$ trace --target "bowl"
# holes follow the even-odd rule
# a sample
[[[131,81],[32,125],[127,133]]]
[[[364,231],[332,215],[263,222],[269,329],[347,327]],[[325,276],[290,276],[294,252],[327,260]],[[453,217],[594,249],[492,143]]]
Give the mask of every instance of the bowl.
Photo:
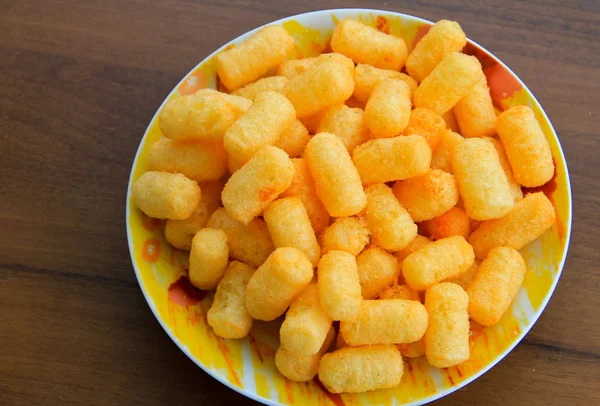
[[[504,64],[481,46],[470,40],[464,51],[475,56],[481,61],[495,106],[501,110],[517,105],[528,105],[533,109],[551,147],[556,170],[553,179],[541,188],[525,189],[525,193],[542,190],[555,205],[557,217],[555,224],[538,239],[520,250],[528,266],[523,285],[510,309],[495,327],[484,329],[472,325],[470,338],[471,358],[459,366],[440,370],[429,366],[425,359],[408,359],[400,385],[394,388],[358,394],[333,395],[327,392],[317,379],[306,383],[291,382],[277,372],[273,359],[278,345],[278,326],[256,321],[249,336],[240,340],[228,340],[215,336],[205,318],[213,297],[192,287],[186,275],[187,253],[176,250],[164,240],[164,222],[147,217],[136,208],[129,193],[132,184],[148,167],[148,147],[159,138],[158,116],[166,101],[176,93],[189,94],[201,88],[219,88],[216,73],[215,55],[232,44],[239,44],[256,32],[260,27],[231,41],[207,57],[188,73],[165,100],[152,119],[139,146],[130,175],[126,212],[127,235],[133,267],[142,291],[150,308],[166,332],[185,354],[209,375],[234,390],[254,400],[271,405],[289,404],[350,405],[364,405],[423,404],[440,398],[472,382],[500,361],[521,341],[537,320],[547,304],[561,275],[570,239],[572,210],[571,193],[568,170],[558,137],[542,107],[522,81]],[[373,26],[382,31],[403,37],[410,51],[433,23],[419,18],[394,12],[364,9],[337,9],[319,11],[288,17],[269,24],[280,24],[295,38],[297,58],[314,56],[325,49],[336,23],[344,18],[353,18]]]

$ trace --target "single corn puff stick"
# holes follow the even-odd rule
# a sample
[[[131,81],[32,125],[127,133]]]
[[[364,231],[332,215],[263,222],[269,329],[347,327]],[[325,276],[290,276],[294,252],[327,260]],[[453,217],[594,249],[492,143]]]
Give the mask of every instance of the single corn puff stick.
[[[551,227],[556,218],[555,210],[551,202],[542,192],[527,195],[521,200],[515,203],[514,208],[506,215],[498,219],[485,221],[470,235],[469,240],[478,258],[484,259],[492,248],[503,246],[518,250],[538,237]]]
[[[191,283],[199,289],[206,290],[211,290],[216,288],[224,273],[228,264],[229,252],[226,233],[220,229],[204,228],[196,233],[193,239],[189,259],[189,278]]]
[[[320,248],[314,231],[311,225],[310,220],[300,198],[296,197],[287,197],[273,201],[264,211],[263,216],[268,226],[270,234],[273,240],[275,247],[294,247],[304,252],[311,262],[314,268],[317,266],[320,258]]]
[[[527,106],[515,106],[501,113],[496,122],[496,129],[504,147],[517,182],[526,187],[535,187],[543,185],[551,179],[554,173],[554,165],[549,144],[538,122],[532,109]]]
[[[421,83],[415,92],[413,98],[415,107],[424,107],[431,110],[438,115],[442,115],[451,109],[465,96],[470,92],[477,83],[485,78],[480,63],[476,57],[456,52],[450,54],[442,60],[432,72]]]
[[[293,106],[283,95],[272,91],[267,91],[259,94],[248,111],[235,122],[227,131],[223,140],[223,145],[229,154],[242,162],[247,161],[261,148],[266,145],[274,145],[279,141],[281,134],[293,124],[296,118]]]
[[[429,244],[406,257],[403,262],[402,269],[403,275],[408,285],[415,290],[419,291],[424,290],[448,278],[455,277],[468,270],[474,261],[473,247],[461,236],[453,236]]]
[[[198,182],[212,181],[220,179],[227,172],[227,153],[220,142],[186,141],[176,141],[163,137],[152,145],[148,154],[148,163],[151,169],[156,171],[176,173],[182,173],[187,177]]]
[[[280,26],[267,26],[260,30],[243,43],[220,53],[216,56],[217,68],[217,74],[225,86],[232,90],[254,81],[261,77],[270,69],[280,64],[292,50],[294,46],[294,39]]]
[[[383,183],[396,180],[402,180],[425,174],[429,168],[431,160],[431,148],[423,137],[415,135],[403,136],[386,139],[376,139],[368,141],[354,149],[352,156],[353,162],[360,175],[363,184]]]
[[[366,105],[365,110],[364,121],[366,125],[371,131],[375,138],[388,138],[396,136],[402,133],[408,125],[411,112],[410,88],[405,82],[399,79],[385,79],[376,85]]]
[[[457,22],[445,20],[439,20],[417,44],[408,57],[406,63],[406,69],[410,76],[414,78],[419,82],[423,81],[446,56],[451,53],[461,51],[467,42],[466,36]]]
[[[141,175],[133,184],[131,192],[133,200],[138,208],[145,214],[152,218],[165,219],[183,220],[190,217],[198,206],[201,199],[201,192],[200,188],[196,182],[179,173],[175,174],[164,172],[148,171]]]
[[[467,291],[469,298],[469,316],[484,326],[492,326],[498,323],[511,304],[523,281],[526,270],[526,265],[520,253],[512,248],[502,247],[496,247],[490,251],[487,257],[482,263],[473,281]]]
[[[458,285],[450,283],[441,283],[429,288],[426,293],[425,306],[429,315],[429,324],[425,336],[425,352],[429,363],[433,366],[439,368],[445,368],[457,365],[469,359],[470,354],[469,343],[469,315],[467,311],[469,298],[465,291]]]
[[[213,303],[207,313],[207,321],[217,335],[224,338],[237,339],[247,336],[253,323],[253,319],[247,311],[245,302],[246,292],[246,287],[251,277],[255,271],[255,268],[238,261],[232,261],[227,267],[223,276],[217,287]]]
[[[452,161],[452,165],[466,212],[472,218],[478,220],[485,220],[502,217],[510,211],[514,205],[514,199],[505,173],[494,145],[486,140],[478,138],[470,138],[460,143],[455,149]]]
[[[394,195],[391,189],[386,184],[375,184],[364,189],[367,196],[367,204],[365,212],[365,217],[368,223],[374,243],[387,250],[392,251],[398,251],[405,247],[414,239],[417,234],[417,226],[413,221],[409,213],[399,202]]]
[[[305,151],[305,157],[314,181],[317,193],[330,215],[336,217],[353,215],[358,213],[366,206],[366,198],[358,172],[354,166],[345,146],[337,136],[329,133],[319,133],[310,140]]]
[[[360,309],[355,319],[351,321],[341,321],[340,326],[340,332],[347,343],[352,346],[370,344],[394,344],[415,342],[422,338],[427,328],[428,322],[428,315],[424,306],[419,301],[396,299],[387,299],[385,300],[364,300],[361,304]]]
[[[274,320],[283,314],[294,299],[310,282],[313,277],[313,271],[312,266],[306,255],[296,248],[284,247],[276,249],[256,271],[248,283],[246,291],[246,307],[251,316],[256,319],[268,321]]]
[[[494,135],[496,131],[496,115],[486,79],[484,78],[477,83],[471,91],[457,103],[453,110],[455,116],[460,128],[460,132],[465,138],[478,137],[490,137]]]
[[[290,159],[285,152],[278,148],[271,146],[263,146],[251,160],[229,178],[222,192],[223,205],[230,216],[246,225],[262,212],[280,194],[290,186],[294,175],[294,167]]]
[[[281,345],[288,351],[300,355],[310,355],[317,354],[325,341],[332,324],[332,320],[323,310],[320,303],[319,294],[317,285],[314,281],[306,287],[291,303],[280,330],[280,337]]]
[[[320,363],[318,371],[319,379],[330,393],[340,393],[344,392],[355,393],[394,387],[400,383],[403,373],[403,361],[400,353],[394,345],[371,345],[373,346],[346,347],[323,356]]]
[[[345,19],[338,24],[335,29],[331,41],[331,46],[334,51],[342,54],[352,59],[354,62],[368,64],[378,68],[396,70],[401,70],[406,60],[407,54],[407,50],[406,45],[403,39],[392,35],[383,33],[374,28],[357,21],[349,19]]]

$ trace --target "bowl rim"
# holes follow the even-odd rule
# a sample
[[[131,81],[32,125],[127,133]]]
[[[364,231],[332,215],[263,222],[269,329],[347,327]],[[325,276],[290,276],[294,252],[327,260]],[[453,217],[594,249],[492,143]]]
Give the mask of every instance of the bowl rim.
[[[131,209],[131,189],[134,171],[147,133],[165,104],[189,76],[204,63],[212,58],[232,43],[250,36],[267,25],[278,24],[301,17],[308,18],[313,15],[340,13],[381,13],[414,20],[433,26],[434,22],[415,16],[399,12],[388,10],[364,8],[336,8],[334,9],[322,9],[293,15],[265,23],[230,40],[205,57],[190,70],[183,77],[173,88],[154,113],[139,143],[131,168],[127,189],[125,217],[129,253],[137,280],[144,297],[153,314],[166,333],[185,355],[211,377],[233,390],[246,397],[263,404],[277,406],[285,404],[265,398],[244,388],[233,385],[225,378],[208,369],[193,356],[185,344],[181,342],[161,319],[153,301],[144,287],[139,270],[135,262],[131,231],[128,220]],[[538,106],[556,138],[559,152],[565,167],[565,175],[568,199],[568,220],[566,224],[566,232],[564,248],[553,283],[539,307],[528,324],[511,344],[491,362],[479,371],[463,381],[451,387],[442,390],[425,398],[404,405],[423,405],[439,399],[457,391],[482,376],[504,359],[525,337],[537,322],[550,300],[562,275],[569,248],[572,229],[572,194],[569,170],[560,139],[545,110],[531,91],[516,73],[502,61],[487,49],[471,39],[467,38],[468,42],[485,52],[512,75],[528,93]]]

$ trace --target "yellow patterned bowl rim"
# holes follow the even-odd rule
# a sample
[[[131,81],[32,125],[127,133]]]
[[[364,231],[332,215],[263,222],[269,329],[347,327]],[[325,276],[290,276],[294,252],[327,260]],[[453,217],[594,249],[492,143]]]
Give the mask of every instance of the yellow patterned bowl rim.
[[[532,107],[551,146],[556,172],[552,186],[543,190],[556,206],[557,223],[541,237],[521,250],[528,267],[524,283],[509,311],[496,327],[483,330],[473,326],[471,333],[471,358],[461,366],[440,370],[429,367],[424,359],[407,361],[401,384],[394,388],[359,394],[330,395],[316,379],[307,383],[292,383],[277,373],[274,366],[274,354],[277,344],[277,330],[262,323],[255,323],[250,336],[243,340],[225,340],[215,336],[206,322],[205,315],[212,297],[203,298],[185,284],[186,255],[172,248],[165,242],[161,223],[145,216],[133,205],[130,193],[132,183],[148,168],[147,159],[148,146],[160,136],[157,118],[167,100],[177,92],[185,94],[203,87],[217,87],[214,56],[231,45],[243,42],[263,25],[236,38],[209,55],[186,75],[163,102],[150,122],[135,156],[128,185],[126,212],[127,238],[134,270],[144,296],[153,313],[168,335],[188,357],[207,373],[232,389],[254,400],[271,405],[293,404],[346,405],[363,405],[424,404],[448,395],[473,381],[499,362],[521,341],[537,320],[546,306],[559,280],[566,258],[571,233],[572,199],[568,168],[557,134],[538,101],[516,74],[483,47],[470,40],[468,47],[482,61],[495,104],[500,110],[524,103]],[[312,56],[324,50],[335,23],[346,17],[358,19],[383,31],[404,37],[410,50],[433,23],[417,17],[395,12],[370,9],[334,9],[316,11],[284,18],[268,24],[282,25],[296,40],[298,57]]]

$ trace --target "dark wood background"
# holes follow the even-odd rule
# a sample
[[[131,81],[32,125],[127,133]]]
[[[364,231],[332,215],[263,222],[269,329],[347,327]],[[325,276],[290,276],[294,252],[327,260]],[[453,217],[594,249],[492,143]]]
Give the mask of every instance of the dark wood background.
[[[180,0],[1,0],[0,11],[0,404],[213,404],[253,404],[206,375],[173,344],[156,321],[143,298],[130,263],[125,230],[125,199],[129,171],[141,136],[160,103],[185,73],[217,47],[250,29],[279,18],[316,9],[344,7],[367,7],[394,10],[434,20],[445,18],[459,21],[467,35],[500,57],[524,80],[545,108],[559,134],[569,164],[574,198],[574,218],[570,252],[562,278],[546,311],[522,343],[499,365],[464,389],[438,402],[442,405],[569,404],[600,405],[600,156],[600,1],[537,0],[525,2],[502,0],[465,1],[285,0],[206,0],[202,1]]]

